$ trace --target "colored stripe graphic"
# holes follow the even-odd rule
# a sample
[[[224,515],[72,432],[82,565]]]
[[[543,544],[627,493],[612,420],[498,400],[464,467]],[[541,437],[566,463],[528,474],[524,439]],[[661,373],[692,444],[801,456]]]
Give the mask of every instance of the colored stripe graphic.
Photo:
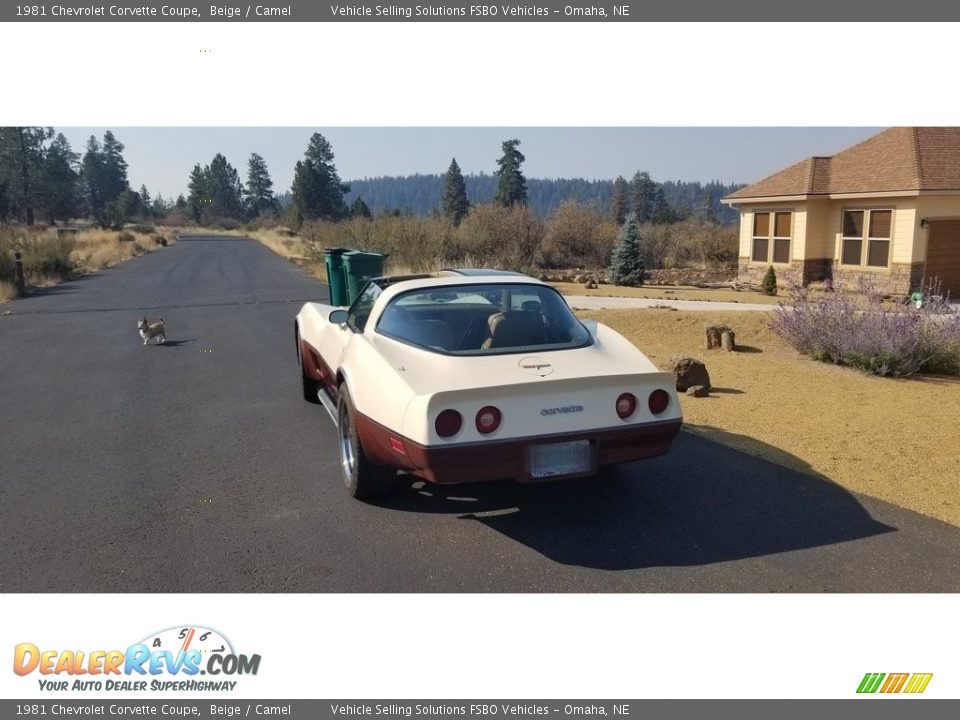
[[[907,693],[923,693],[932,678],[933,674],[931,673],[915,673],[911,678],[904,692]]]
[[[878,692],[885,694],[907,693],[914,694],[923,693],[933,677],[933,673],[892,673],[888,675],[883,673],[871,673],[867,672],[855,692],[862,694],[870,694]]]
[[[885,673],[871,673],[867,672],[856,691],[858,693],[872,693],[876,692],[885,676]]]
[[[910,674],[908,673],[890,673],[880,689],[880,693],[899,693],[906,682]]]

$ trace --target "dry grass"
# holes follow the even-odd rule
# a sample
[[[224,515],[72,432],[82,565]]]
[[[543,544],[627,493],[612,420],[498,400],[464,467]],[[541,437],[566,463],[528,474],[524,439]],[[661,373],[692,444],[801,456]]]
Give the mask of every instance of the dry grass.
[[[564,295],[573,295],[603,297],[629,297],[668,300],[695,300],[769,304],[775,305],[782,300],[786,300],[786,296],[773,297],[757,292],[745,290],[741,291],[726,288],[704,289],[686,286],[646,286],[637,288],[602,284],[593,290],[588,290],[584,284],[554,282],[550,284]]]
[[[15,289],[13,284],[5,281],[0,281],[0,304],[7,303],[15,298]]]
[[[74,248],[71,254],[71,259],[76,269],[81,272],[92,272],[115,265],[142,254],[157,251],[161,246],[154,240],[154,235],[163,236],[169,245],[175,242],[175,234],[159,231],[152,234],[145,234],[127,231],[134,239],[130,241],[121,242],[119,239],[120,233],[106,230],[88,230],[77,234]]]
[[[681,397],[686,428],[746,452],[804,472],[817,474],[849,489],[905,507],[960,526],[960,449],[954,440],[960,423],[960,379],[942,377],[880,378],[813,361],[795,352],[769,329],[767,314],[743,312],[664,312],[656,310],[611,310],[579,313],[610,325],[635,342],[660,368],[669,369],[669,357],[683,352],[705,361],[715,388],[709,398]],[[704,324],[722,322],[735,329],[738,346],[746,346],[742,352],[705,351],[702,344]]]
[[[301,266],[314,277],[326,282],[327,278],[325,265],[322,261],[318,262],[312,255],[301,237],[297,235],[291,236],[273,229],[258,229],[245,234],[256,240],[277,254]]]

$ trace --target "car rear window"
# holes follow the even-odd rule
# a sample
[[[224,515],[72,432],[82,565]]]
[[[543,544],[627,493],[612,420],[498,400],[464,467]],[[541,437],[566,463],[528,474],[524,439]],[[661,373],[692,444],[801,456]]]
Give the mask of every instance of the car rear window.
[[[441,353],[460,355],[482,355],[577,348],[591,344],[591,334],[576,318],[558,292],[547,286],[516,283],[432,287],[408,291],[394,297],[380,315],[375,331],[391,338]]]

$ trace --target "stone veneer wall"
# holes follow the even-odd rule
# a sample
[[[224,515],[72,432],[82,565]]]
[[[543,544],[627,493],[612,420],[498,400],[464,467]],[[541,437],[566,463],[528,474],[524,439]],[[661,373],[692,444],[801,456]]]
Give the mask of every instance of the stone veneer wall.
[[[837,264],[832,259],[812,259],[814,260],[792,261],[788,267],[781,265],[774,266],[779,286],[784,286],[791,280],[802,285],[830,279],[835,283],[854,288],[862,279],[872,284],[887,295],[907,295],[922,288],[924,263],[915,263],[893,264],[889,273],[845,268],[837,270]],[[740,257],[738,261],[738,279],[745,282],[759,284],[770,265],[759,263],[752,263],[748,258]]]

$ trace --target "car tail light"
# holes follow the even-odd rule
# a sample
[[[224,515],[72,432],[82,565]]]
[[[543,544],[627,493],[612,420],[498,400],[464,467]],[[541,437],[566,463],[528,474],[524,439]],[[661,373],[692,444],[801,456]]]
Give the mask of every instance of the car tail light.
[[[635,412],[637,404],[637,398],[631,393],[623,393],[618,396],[616,403],[616,412],[621,419],[625,419],[629,417]]]
[[[476,416],[475,422],[477,430],[483,434],[488,434],[493,432],[499,427],[502,418],[500,410],[493,406],[485,406],[479,410]]]
[[[441,412],[437,417],[435,421],[435,429],[438,435],[442,437],[450,437],[456,434],[461,429],[462,423],[462,417],[458,411],[448,409]]]
[[[661,414],[667,407],[669,403],[669,395],[664,389],[656,389],[650,395],[647,403],[652,414]]]

